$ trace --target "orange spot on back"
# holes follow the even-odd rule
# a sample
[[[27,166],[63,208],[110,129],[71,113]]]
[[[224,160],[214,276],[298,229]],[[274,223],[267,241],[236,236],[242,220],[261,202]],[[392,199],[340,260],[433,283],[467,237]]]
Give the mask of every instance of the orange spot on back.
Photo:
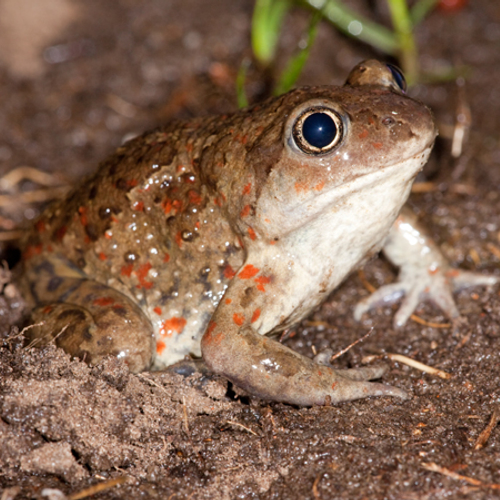
[[[259,269],[255,267],[251,264],[247,264],[240,272],[237,276],[241,279],[249,279],[253,277],[259,273],[260,269]]]
[[[245,319],[244,315],[236,313],[233,316],[233,320],[236,325],[241,326],[242,326],[245,320]]]
[[[104,252],[100,252],[98,256],[101,261],[103,261],[107,260],[107,257],[105,253]]]
[[[140,284],[143,288],[148,289],[152,288],[153,284],[152,282],[146,280],[146,277],[149,271],[152,267],[151,263],[148,262],[140,266],[139,267],[135,272]]]
[[[256,239],[256,234],[253,228],[251,227],[248,228],[248,233],[251,239],[254,240]]]
[[[82,206],[78,208],[78,211],[80,215],[80,221],[83,226],[84,226],[88,225],[87,208],[83,206]]]
[[[314,188],[316,191],[320,191],[324,188],[325,184],[325,181],[323,180],[317,184]]]
[[[115,300],[111,297],[100,297],[102,298],[95,299],[92,304],[102,307],[108,306],[114,304]]]
[[[123,277],[124,276],[130,277],[133,270],[133,264],[127,264],[129,265],[122,266],[120,273]]]
[[[247,217],[250,213],[251,209],[251,205],[248,204],[244,206],[240,214],[240,215],[242,218]]]
[[[258,320],[259,316],[260,318],[261,311],[260,309],[256,309],[253,314],[251,319],[251,323],[253,323]]]
[[[230,279],[234,278],[234,277],[236,273],[232,267],[232,266],[228,264],[224,269],[223,273],[225,278]]]
[[[242,193],[243,195],[247,195],[250,194],[251,190],[252,184],[250,181],[248,184],[244,186]]]
[[[260,291],[265,292],[265,285],[271,282],[271,277],[265,276],[260,276],[254,279],[254,280],[257,284],[257,289]]]
[[[225,298],[225,302],[227,305],[231,304],[232,300],[233,299],[228,298],[226,300]]]
[[[158,355],[161,355],[164,350],[166,347],[165,343],[161,341],[157,341],[156,347],[156,351]]]
[[[366,138],[369,134],[367,130],[365,128],[359,135],[358,137],[361,139],[362,139]]]
[[[139,211],[144,211],[144,202],[142,201],[136,201],[133,205],[133,209]]]
[[[383,147],[383,143],[378,142],[376,143],[372,143],[372,146],[377,149],[381,149]]]
[[[170,255],[167,253],[165,253],[163,260],[163,262],[168,263],[170,260]]]
[[[182,249],[182,232],[180,231],[178,231],[175,236],[175,240],[180,249],[181,247]]]
[[[194,190],[190,190],[188,193],[189,200],[192,204],[199,205],[201,204],[202,200],[202,198],[199,193]]]
[[[182,332],[186,324],[186,319],[181,317],[174,317],[167,320],[163,321],[160,327],[159,331],[160,335],[170,337],[175,331],[178,335]]]
[[[308,191],[309,189],[309,185],[305,182],[301,182],[297,181],[294,185],[295,190],[298,194],[304,191]]]
[[[162,312],[161,308],[160,307],[156,307],[152,310],[158,315],[161,316]]]

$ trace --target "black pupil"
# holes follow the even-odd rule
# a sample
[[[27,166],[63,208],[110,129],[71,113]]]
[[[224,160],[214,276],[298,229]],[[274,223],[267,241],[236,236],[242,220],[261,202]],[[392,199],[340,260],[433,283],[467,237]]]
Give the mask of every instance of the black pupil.
[[[406,81],[403,74],[401,70],[395,66],[389,63],[385,64],[391,72],[394,79],[396,83],[402,91],[406,91]]]
[[[321,112],[310,114],[303,122],[302,133],[304,139],[312,146],[316,148],[321,149],[330,144],[334,139],[337,133],[337,127],[332,117],[325,113]]]

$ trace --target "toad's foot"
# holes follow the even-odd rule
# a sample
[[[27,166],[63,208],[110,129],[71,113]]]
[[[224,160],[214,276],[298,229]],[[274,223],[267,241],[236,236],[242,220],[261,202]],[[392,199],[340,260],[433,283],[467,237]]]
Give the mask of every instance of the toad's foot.
[[[383,286],[369,296],[358,303],[354,312],[355,319],[359,321],[364,313],[379,306],[392,304],[404,296],[402,303],[395,316],[393,322],[395,328],[402,327],[413,313],[420,303],[427,300],[432,302],[436,305],[449,317],[453,320],[459,317],[459,312],[451,292],[465,288],[483,285],[487,286],[497,284],[499,280],[496,276],[487,276],[477,273],[452,269],[446,271],[438,270],[432,274],[426,269],[421,272],[409,273],[401,273],[397,282]]]
[[[413,215],[404,210],[392,228],[383,250],[388,259],[401,269],[396,283],[383,286],[368,297],[362,300],[355,308],[354,316],[356,320],[360,320],[363,314],[374,307],[391,304],[397,301],[404,296],[403,302],[394,318],[394,327],[398,328],[404,325],[415,310],[420,302],[428,300],[434,303],[449,317],[453,320],[459,319],[459,312],[452,295],[453,292],[468,287],[493,285],[499,282],[500,278],[451,268],[439,249],[430,239],[416,221]]]

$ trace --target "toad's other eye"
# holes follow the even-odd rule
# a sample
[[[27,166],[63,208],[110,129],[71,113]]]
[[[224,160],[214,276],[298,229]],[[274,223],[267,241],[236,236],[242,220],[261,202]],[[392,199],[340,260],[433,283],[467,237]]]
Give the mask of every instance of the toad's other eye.
[[[322,154],[330,152],[341,140],[343,133],[342,121],[338,114],[327,108],[320,107],[308,110],[298,117],[293,127],[293,137],[297,146],[305,153],[310,154]]]
[[[407,86],[405,78],[401,70],[396,66],[389,63],[386,63],[387,68],[389,69],[392,75],[395,82],[400,89],[401,91],[405,92],[407,88]]]

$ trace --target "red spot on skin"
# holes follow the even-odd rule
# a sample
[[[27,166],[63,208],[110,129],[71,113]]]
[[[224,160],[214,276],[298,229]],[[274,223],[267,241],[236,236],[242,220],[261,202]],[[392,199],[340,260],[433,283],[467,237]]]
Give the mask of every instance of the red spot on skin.
[[[160,335],[170,337],[175,331],[178,335],[182,332],[186,324],[186,319],[181,317],[174,317],[167,320],[163,321],[159,330]]]
[[[138,180],[136,179],[131,179],[126,181],[127,186],[132,187],[134,187],[138,185]]]
[[[372,143],[372,146],[377,149],[381,149],[383,147],[383,143],[377,142],[379,143]]]
[[[268,243],[271,245],[275,245],[276,243],[276,241],[274,240],[272,240]]]
[[[158,355],[161,355],[164,350],[166,347],[165,343],[161,341],[157,341],[156,347],[156,351]]]
[[[156,307],[152,310],[158,315],[161,316],[162,312],[161,308],[160,307]]]
[[[195,205],[200,205],[202,201],[202,198],[199,193],[193,190],[191,190],[188,192],[189,202]]]
[[[242,326],[245,320],[245,319],[244,315],[236,313],[233,316],[233,320],[236,325],[241,326]]]
[[[441,268],[438,267],[434,268],[428,269],[428,274],[430,275],[434,275],[438,273],[439,273],[440,269]]]
[[[228,264],[224,269],[223,273],[225,278],[230,279],[234,278],[234,277],[236,273],[232,267]]]
[[[244,186],[242,193],[242,195],[246,195],[250,194],[251,190],[252,184],[250,181],[248,184]]]
[[[165,253],[163,260],[163,262],[168,263],[170,260],[170,255],[167,253]]]
[[[454,278],[458,276],[460,274],[459,270],[455,269],[452,269],[446,272],[446,276],[450,278]]]
[[[247,229],[249,235],[252,240],[255,240],[256,238],[256,234],[252,227],[249,227],[248,230]]]
[[[50,313],[53,309],[54,308],[50,305],[47,305],[49,306],[44,307],[42,311],[45,315],[46,314]]]
[[[63,238],[67,231],[67,227],[65,226],[61,226],[56,232],[55,236],[58,241],[62,241]]]
[[[265,218],[264,221],[269,224],[270,222],[271,221],[267,218]]]
[[[43,220],[39,220],[35,225],[35,230],[36,228],[37,232],[42,233],[46,230],[45,221]]]
[[[297,181],[294,185],[295,190],[298,194],[304,191],[308,191],[309,189],[309,185],[305,182],[299,182]]]
[[[111,221],[114,223],[118,223],[118,220],[116,216],[112,215],[111,217]]]
[[[114,304],[115,300],[111,297],[100,297],[102,298],[95,299],[93,302],[93,304],[101,307],[105,307]]]
[[[120,273],[123,276],[130,277],[132,273],[133,269],[133,264],[127,264],[129,265],[122,266]]]
[[[373,117],[369,117],[368,121],[370,125],[373,125],[375,123]]]
[[[320,191],[324,188],[325,184],[325,183],[324,179],[323,181],[319,182],[314,188],[316,191]]]
[[[251,209],[251,205],[248,204],[244,206],[240,214],[240,215],[242,218],[247,217],[250,213]]]
[[[333,390],[335,390],[337,383],[338,382],[333,382],[331,388]]]
[[[88,225],[87,208],[82,206],[80,207],[79,207],[78,211],[80,215],[80,221],[83,226],[84,226]]]
[[[210,321],[206,332],[204,336],[204,342],[211,344],[219,345],[223,339],[225,335],[221,332],[220,332],[215,335],[213,335],[213,331],[214,331],[217,325],[215,321]]]
[[[358,137],[361,139],[365,139],[369,134],[367,130],[365,129],[364,128],[363,132],[360,133]]]
[[[262,292],[265,292],[265,285],[271,282],[271,277],[265,276],[260,276],[254,279],[255,280],[253,281],[257,283],[257,289]]]
[[[188,143],[186,146],[186,150],[189,154],[190,153],[193,151],[193,145],[192,143]]]
[[[84,238],[84,243],[86,244],[90,244],[91,241],[89,236],[87,234]]]
[[[210,321],[210,322],[207,329],[206,335],[211,336],[211,333],[212,335],[214,329],[215,329],[217,325],[215,321]]]
[[[197,221],[195,225],[195,229],[198,230],[200,229],[201,225],[200,221]]]
[[[104,234],[105,238],[110,240],[111,238],[112,240],[112,234],[108,231],[107,230]]]
[[[139,211],[144,211],[144,202],[142,201],[138,201],[133,204],[133,209]]]
[[[173,211],[174,215],[181,211],[182,209],[183,204],[181,200],[173,200],[167,199],[162,202],[162,207],[166,215],[171,214],[169,213]]]
[[[260,309],[256,309],[253,314],[251,319],[251,323],[253,323],[259,319],[261,313]]]
[[[28,259],[36,255],[42,254],[41,253],[43,248],[42,244],[40,244],[33,246],[34,245],[29,245],[26,249],[23,255],[23,259]]]
[[[252,265],[253,264],[247,264],[241,271],[237,276],[241,279],[248,279],[252,278],[258,274],[260,270]]]
[[[231,304],[232,300],[233,299],[228,298],[226,299],[225,300],[226,305],[227,305]]]
[[[105,253],[104,252],[100,252],[98,256],[101,261],[103,261],[107,260],[107,257]]]
[[[152,267],[152,266],[149,262],[139,266],[139,268],[134,272],[137,277],[141,286],[142,287],[146,289],[151,289],[153,285],[153,283],[149,281],[146,280],[146,277],[149,271]]]
[[[175,240],[179,248],[182,248],[182,231],[178,231],[175,236]]]

